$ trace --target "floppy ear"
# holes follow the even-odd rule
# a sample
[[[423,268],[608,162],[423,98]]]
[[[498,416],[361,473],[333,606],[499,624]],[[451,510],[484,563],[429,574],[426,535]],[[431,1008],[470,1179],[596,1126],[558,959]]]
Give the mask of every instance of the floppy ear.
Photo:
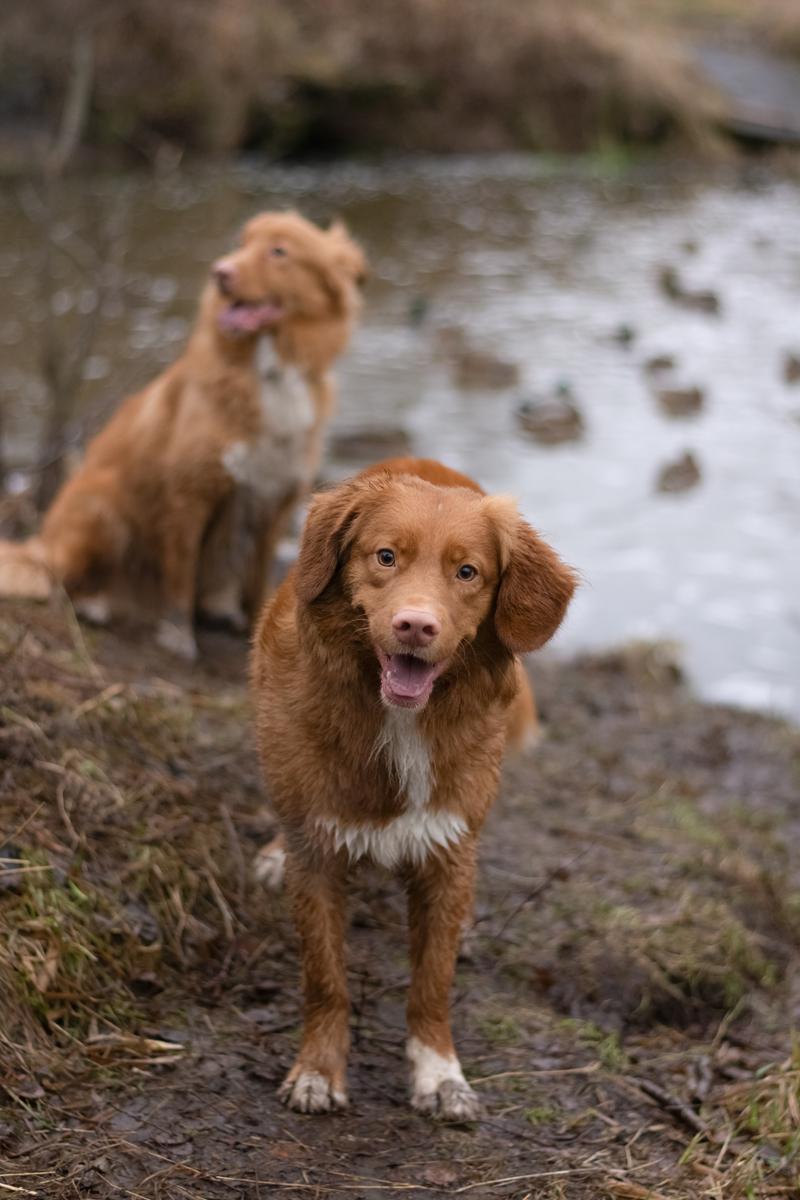
[[[295,567],[294,586],[297,597],[303,603],[310,603],[322,593],[333,577],[345,550],[352,539],[355,522],[368,489],[358,479],[348,481],[330,492],[318,494],[312,501],[301,536],[299,554]]]
[[[483,501],[499,533],[502,573],[495,605],[495,628],[500,639],[513,653],[525,653],[539,649],[554,635],[563,620],[578,581],[576,574],[534,530],[520,517],[512,500],[504,496],[491,496]]]
[[[362,251],[355,241],[350,237],[344,225],[337,221],[330,228],[326,234],[333,254],[333,260],[336,271],[347,278],[350,282],[361,288],[366,282],[369,274],[367,261]]]

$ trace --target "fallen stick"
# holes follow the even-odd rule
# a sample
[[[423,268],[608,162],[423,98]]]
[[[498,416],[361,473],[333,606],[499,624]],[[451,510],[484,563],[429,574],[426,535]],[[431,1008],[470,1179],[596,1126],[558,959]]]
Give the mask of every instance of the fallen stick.
[[[470,1086],[498,1079],[515,1076],[558,1076],[567,1075],[590,1074],[597,1072],[602,1065],[599,1060],[582,1067],[561,1069],[531,1070],[516,1070],[503,1072],[483,1077],[472,1078],[468,1081]]]
[[[641,1091],[652,1098],[668,1112],[675,1116],[695,1132],[711,1138],[712,1132],[709,1126],[685,1103],[658,1085],[646,1079],[636,1079],[629,1077],[625,1077],[627,1082],[634,1085]]]
[[[603,1186],[609,1196],[617,1200],[667,1200],[664,1194],[638,1184],[618,1181],[609,1178],[604,1181]]]

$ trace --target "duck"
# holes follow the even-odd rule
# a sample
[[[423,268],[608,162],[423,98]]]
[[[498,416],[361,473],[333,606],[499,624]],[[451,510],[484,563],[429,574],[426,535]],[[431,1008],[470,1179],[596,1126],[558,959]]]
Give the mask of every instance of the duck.
[[[663,493],[678,493],[687,491],[698,485],[701,479],[701,472],[699,464],[691,451],[686,451],[682,457],[671,463],[665,465],[660,471],[656,485],[656,491]]]
[[[521,400],[514,412],[520,428],[525,432],[531,434],[540,444],[553,445],[580,440],[585,432],[585,424],[582,414],[575,401],[570,385],[564,381],[557,385],[554,394],[547,396],[539,396]]]
[[[721,307],[719,299],[716,293],[709,289],[705,289],[693,291],[685,288],[681,282],[677,270],[669,265],[661,268],[659,275],[659,281],[662,292],[675,303],[685,308],[703,312],[713,315],[718,315]]]
[[[438,355],[451,363],[456,386],[463,389],[477,389],[500,390],[515,386],[519,381],[519,365],[471,345],[463,326],[443,326],[436,329],[435,342]]]

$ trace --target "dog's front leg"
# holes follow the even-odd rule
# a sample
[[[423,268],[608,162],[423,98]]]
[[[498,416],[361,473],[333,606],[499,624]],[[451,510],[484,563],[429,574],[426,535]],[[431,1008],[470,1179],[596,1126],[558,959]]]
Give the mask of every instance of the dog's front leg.
[[[164,596],[164,610],[158,625],[156,640],[162,647],[191,661],[197,658],[197,649],[193,629],[193,620],[200,550],[204,532],[210,516],[210,505],[197,496],[183,496],[172,504],[164,519],[161,550]]]
[[[418,1110],[452,1120],[469,1120],[479,1116],[479,1098],[465,1080],[453,1046],[449,1017],[449,994],[462,927],[472,909],[475,869],[475,845],[471,837],[456,848],[432,859],[414,871],[409,881],[408,897],[411,970],[412,974],[407,1013],[409,1036],[405,1052],[411,1065],[412,1105]]]
[[[347,1105],[346,1070],[349,1041],[348,1019],[349,1007],[344,960],[345,902],[344,880],[335,863],[311,866],[290,852],[286,860],[286,875],[295,924],[301,938],[305,1021],[302,1045],[296,1061],[279,1090],[279,1098],[291,1108],[306,1112],[319,1112]]]

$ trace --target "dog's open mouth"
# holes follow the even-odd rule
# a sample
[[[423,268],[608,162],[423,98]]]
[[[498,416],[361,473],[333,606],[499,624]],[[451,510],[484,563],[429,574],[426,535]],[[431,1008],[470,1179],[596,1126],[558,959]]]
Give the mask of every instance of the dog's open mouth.
[[[279,303],[273,302],[256,303],[234,302],[220,312],[218,319],[218,323],[221,330],[228,333],[255,333],[278,322],[284,314],[283,308]]]
[[[399,707],[414,708],[422,707],[430,696],[434,681],[446,669],[447,661],[432,663],[410,654],[388,654],[376,647],[382,670],[381,684],[383,697],[390,703]]]

